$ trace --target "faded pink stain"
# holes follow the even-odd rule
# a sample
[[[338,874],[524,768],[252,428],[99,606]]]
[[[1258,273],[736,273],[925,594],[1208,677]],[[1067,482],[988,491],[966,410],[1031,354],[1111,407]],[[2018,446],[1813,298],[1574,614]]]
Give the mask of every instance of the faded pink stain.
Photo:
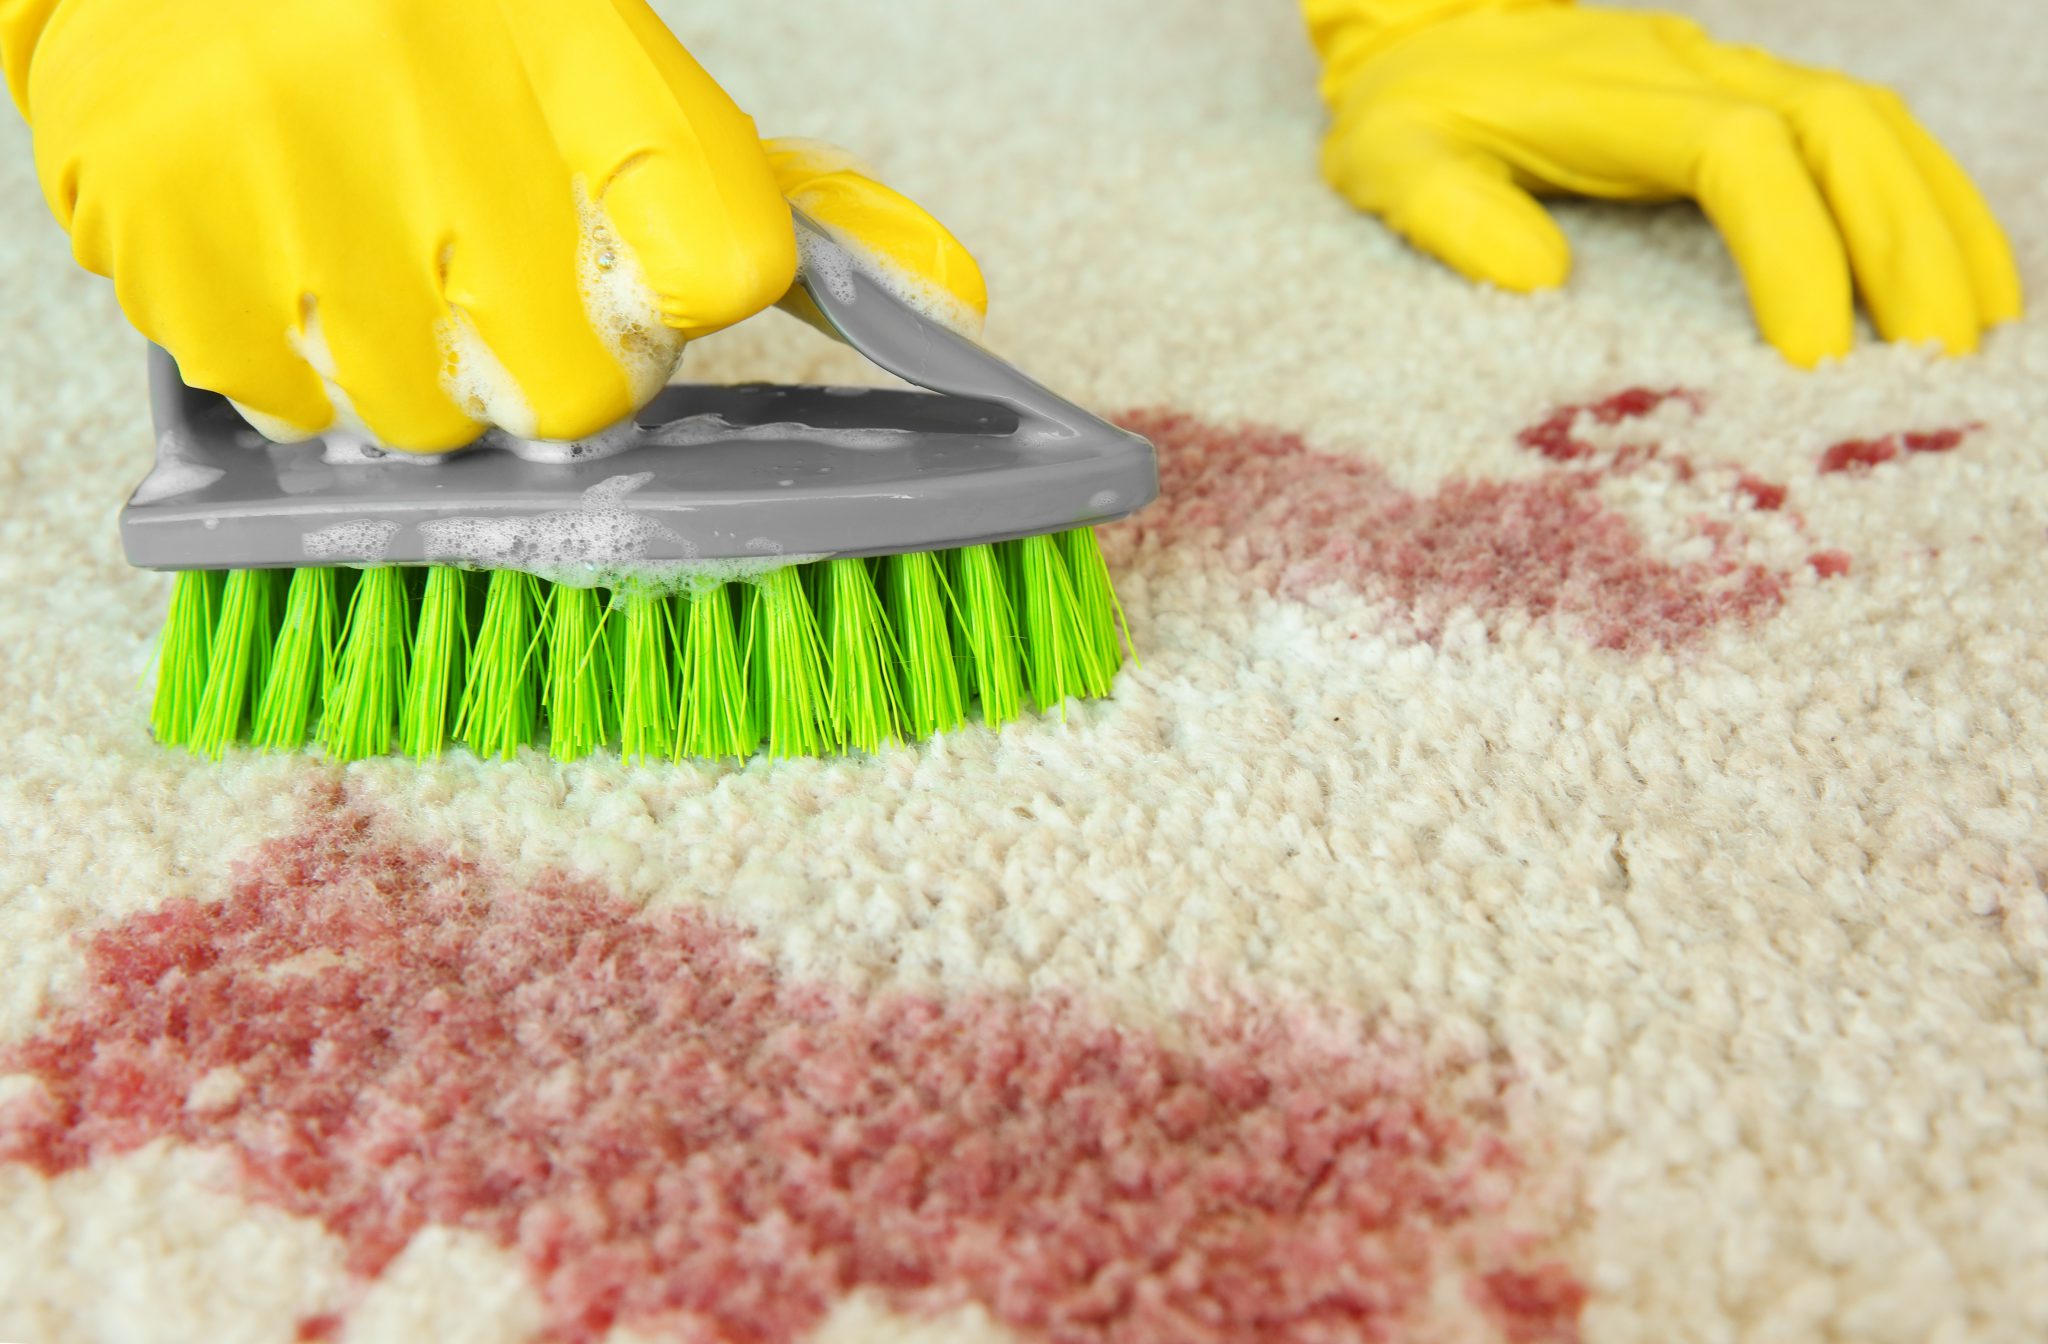
[[[218,902],[176,901],[92,937],[86,982],[0,1063],[43,1084],[0,1112],[0,1157],[54,1176],[164,1136],[235,1155],[249,1196],[317,1220],[346,1242],[353,1271],[373,1277],[427,1224],[472,1229],[520,1256],[536,1279],[552,1341],[593,1342],[616,1323],[679,1340],[794,1341],[848,1292],[864,1287],[913,1312],[974,1301],[1028,1336],[1069,1344],[1413,1339],[1447,1280],[1502,1339],[1574,1341],[1586,1289],[1545,1248],[1560,1216],[1536,1209],[1532,1169],[1504,1128],[1498,1080],[1481,1063],[1453,1076],[1423,1069],[1413,1048],[1322,1016],[1224,1008],[1183,1023],[1180,1045],[1113,1023],[1073,999],[870,995],[780,977],[733,928],[696,909],[645,916],[591,884],[555,877],[524,887],[384,832],[365,812],[336,798],[297,834],[266,844]],[[301,1338],[332,1337],[339,1316],[301,1321]]]
[[[1600,648],[1637,652],[1682,647],[1724,623],[1755,622],[1783,603],[1788,577],[1723,547],[1709,560],[1671,562],[1654,555],[1632,523],[1598,498],[1602,471],[1579,466],[1510,481],[1455,480],[1426,495],[1401,489],[1371,460],[1313,450],[1299,436],[1258,425],[1218,426],[1169,410],[1126,416],[1125,424],[1154,441],[1160,456],[1161,499],[1105,537],[1130,552],[1172,547],[1282,596],[1299,599],[1332,584],[1384,597],[1409,616],[1419,634],[1431,639],[1454,610],[1469,609],[1490,620],[1517,612],[1574,628]],[[1600,404],[1592,413],[1615,420],[1688,393],[1636,391]],[[1566,431],[1586,408],[1569,408]]]
[[[1847,439],[1830,445],[1821,455],[1817,469],[1823,474],[1868,470],[1896,459],[1905,454],[1935,454],[1951,452],[1958,448],[1969,433],[1981,428],[1981,423],[1933,430],[1901,432],[1874,438]]]

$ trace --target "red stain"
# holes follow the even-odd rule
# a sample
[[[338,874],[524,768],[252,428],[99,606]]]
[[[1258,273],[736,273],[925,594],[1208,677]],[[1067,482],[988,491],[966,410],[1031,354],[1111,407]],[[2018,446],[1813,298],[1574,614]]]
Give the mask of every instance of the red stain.
[[[1787,486],[1765,481],[1744,472],[1737,481],[1737,491],[1749,500],[1753,507],[1761,511],[1776,511],[1782,508],[1788,493]]]
[[[1972,425],[1924,432],[1908,432],[1900,437],[1908,453],[1943,453],[1955,450],[1961,443],[1967,433],[1982,426]]]
[[[317,1344],[321,1341],[339,1339],[343,1318],[337,1314],[327,1313],[305,1318],[297,1324],[295,1339],[303,1344]]]
[[[1369,460],[1315,451],[1295,435],[1260,426],[1215,426],[1172,411],[1150,411],[1127,417],[1126,424],[1151,439],[1160,451],[1161,500],[1105,535],[1115,546],[1174,548],[1286,597],[1300,598],[1332,583],[1384,596],[1409,613],[1423,636],[1431,638],[1453,611],[1466,608],[1491,619],[1514,612],[1551,619],[1581,631],[1598,647],[1636,652],[1684,646],[1724,622],[1749,622],[1775,611],[1784,601],[1786,576],[1725,551],[1708,561],[1672,563],[1651,554],[1633,524],[1599,500],[1599,471],[1579,467],[1512,481],[1451,481],[1427,496],[1401,489]],[[1634,392],[1592,409],[1595,418],[1686,394]]]
[[[1821,579],[1830,579],[1840,577],[1849,573],[1851,569],[1851,558],[1847,553],[1840,550],[1827,550],[1814,553],[1809,558],[1809,564]]]
[[[1533,1272],[1505,1269],[1487,1275],[1482,1281],[1483,1290],[1505,1321],[1530,1323],[1566,1317],[1576,1319],[1588,1299],[1587,1291],[1577,1279],[1557,1266],[1545,1266]],[[1542,1334],[1518,1335],[1512,1323],[1509,1328],[1510,1339],[1541,1340]]]
[[[1517,433],[1517,443],[1561,463],[1591,457],[1597,452],[1595,445],[1574,435],[1581,416],[1601,425],[1612,425],[1647,416],[1666,403],[1676,400],[1699,406],[1698,394],[1682,389],[1657,390],[1639,387],[1626,389],[1600,401],[1558,407],[1546,419]],[[1639,454],[1646,451],[1642,446],[1634,446]]]
[[[299,834],[266,845],[217,903],[180,900],[92,937],[86,985],[0,1062],[43,1083],[0,1112],[0,1156],[54,1175],[163,1136],[236,1154],[250,1195],[319,1221],[346,1242],[353,1270],[375,1276],[427,1224],[473,1229],[521,1256],[537,1280],[553,1341],[594,1341],[615,1323],[685,1340],[794,1341],[849,1291],[864,1287],[913,1312],[975,1301],[1020,1331],[1063,1344],[1409,1339],[1447,1277],[1511,1341],[1574,1341],[1585,1292],[1568,1270],[1531,1251],[1556,1231],[1501,1120],[1500,1081],[1482,1064],[1433,1074],[1409,1047],[1329,1018],[1242,1008],[1189,1019],[1173,1047],[1064,998],[870,996],[781,978],[731,929],[694,909],[644,917],[596,887],[556,877],[518,889],[474,865],[384,836],[365,813],[336,799]],[[299,1337],[324,1338],[339,1322],[314,1316]]]
[[[1897,438],[1888,437],[1880,439],[1854,439],[1837,442],[1825,450],[1819,463],[1819,470],[1823,475],[1851,470],[1864,470],[1892,460],[1899,455],[1901,449]]]
[[[1903,453],[1947,453],[1955,450],[1969,433],[1981,428],[1981,424],[1973,424],[1927,431],[1909,431],[1873,438],[1843,440],[1828,447],[1822,454],[1818,469],[1823,474],[1867,470],[1896,459]]]

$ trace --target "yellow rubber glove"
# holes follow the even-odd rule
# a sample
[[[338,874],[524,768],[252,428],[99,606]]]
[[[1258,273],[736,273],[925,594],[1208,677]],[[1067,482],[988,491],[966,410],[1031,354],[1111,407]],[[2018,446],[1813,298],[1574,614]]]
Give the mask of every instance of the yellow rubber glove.
[[[797,260],[782,187],[752,124],[639,0],[0,0],[0,63],[34,134],[38,176],[82,266],[113,278],[124,312],[142,332],[174,353],[186,381],[225,393],[273,438],[299,437],[357,421],[386,446],[434,452],[468,443],[489,423],[528,437],[581,438],[632,413],[666,382],[686,341],[730,325],[784,298]],[[881,253],[942,229],[899,197]]]
[[[1975,350],[1983,329],[2021,314],[2021,287],[2009,244],[1972,182],[1890,91],[1715,41],[1680,17],[1571,6],[1568,0],[1302,0],[1311,35],[1325,64],[1321,90],[1335,118],[1322,155],[1325,175],[1341,193],[1465,275],[1521,292],[1562,284],[1571,265],[1566,240],[1534,196],[1565,194],[1634,201],[1694,198],[1720,230],[1740,267],[1764,338],[1801,367],[1847,352],[1852,342],[1852,283],[1885,339],[1938,342],[1951,354]]]
[[[873,173],[845,150],[820,141],[791,138],[766,142],[771,168],[786,198],[872,265],[872,270],[927,314],[970,337],[978,335],[987,311],[987,289],[978,265],[962,244],[921,207],[877,181]],[[795,289],[780,305],[828,334],[835,334],[801,289]]]

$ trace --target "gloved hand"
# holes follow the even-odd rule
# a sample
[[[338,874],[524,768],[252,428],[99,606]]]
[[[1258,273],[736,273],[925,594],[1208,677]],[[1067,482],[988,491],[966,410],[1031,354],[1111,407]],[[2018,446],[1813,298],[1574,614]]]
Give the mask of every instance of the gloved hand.
[[[919,206],[877,181],[872,172],[845,150],[820,141],[790,138],[765,142],[771,167],[785,197],[864,259],[905,298],[945,324],[972,337],[978,335],[987,310],[987,292],[979,266],[961,243]],[[780,306],[829,334],[836,334],[801,289],[793,289]]]
[[[1891,92],[1713,40],[1686,19],[1573,6],[1568,0],[1302,0],[1312,37],[1325,64],[1321,90],[1335,117],[1322,154],[1325,175],[1340,192],[1467,276],[1521,292],[1562,284],[1571,264],[1565,238],[1531,193],[1643,201],[1695,198],[1723,235],[1742,272],[1763,336],[1801,367],[1847,352],[1852,342],[1852,282],[1885,339],[1938,342],[1951,354],[1975,350],[1982,329],[2020,315],[2021,289],[2011,250],[1990,211],[1967,177]]]
[[[465,444],[491,423],[526,437],[580,438],[632,414],[668,379],[686,341],[739,321],[786,296],[797,258],[783,189],[752,124],[640,0],[0,0],[0,62],[34,134],[38,177],[81,265],[112,278],[128,319],[174,355],[187,382],[225,393],[273,438],[297,438],[357,419],[385,446],[433,452]],[[908,202],[871,183],[841,192],[847,200],[888,199],[881,253],[945,232]]]

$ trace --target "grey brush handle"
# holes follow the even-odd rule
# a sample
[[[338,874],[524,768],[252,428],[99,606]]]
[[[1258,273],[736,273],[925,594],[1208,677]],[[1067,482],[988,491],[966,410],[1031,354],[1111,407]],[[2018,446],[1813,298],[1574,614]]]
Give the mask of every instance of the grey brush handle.
[[[848,345],[886,371],[927,390],[1002,404],[1018,413],[1024,433],[1037,437],[1072,437],[1099,423],[1096,417],[1062,398],[973,341],[916,310],[864,270],[861,262],[801,211],[792,209],[802,260],[798,278],[814,305]]]
[[[543,460],[485,445],[430,465],[333,454],[321,439],[293,445],[264,444],[219,395],[186,387],[168,353],[151,349],[152,408],[158,433],[158,463],[121,514],[122,541],[131,564],[169,569],[287,566],[310,563],[461,564],[580,576],[591,583],[645,564],[884,554],[956,547],[1093,526],[1125,516],[1157,496],[1157,469],[1151,444],[1063,399],[898,297],[810,219],[794,215],[804,262],[799,279],[823,319],[860,354],[925,391],[761,385],[670,385],[589,460]]]

